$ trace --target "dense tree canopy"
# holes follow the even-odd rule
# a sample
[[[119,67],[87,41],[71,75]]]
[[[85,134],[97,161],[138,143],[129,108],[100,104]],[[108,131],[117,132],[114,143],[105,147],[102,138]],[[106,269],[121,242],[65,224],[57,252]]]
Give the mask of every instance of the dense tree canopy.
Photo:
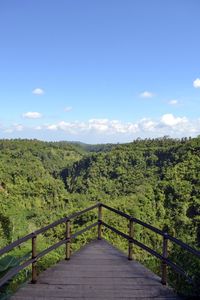
[[[92,202],[103,201],[163,230],[167,231],[171,234],[198,249],[200,245],[200,138],[175,140],[166,137],[157,139],[136,140],[129,144],[105,145],[87,145],[79,143],[55,142],[48,143],[35,140],[0,140],[0,248],[21,236],[53,221],[60,217],[85,207]],[[161,250],[161,240],[150,232],[138,226],[135,230],[136,238],[157,251]],[[181,264],[188,260],[188,272],[198,277],[198,263],[195,259],[195,268],[191,262],[192,258],[181,253],[179,248],[170,246],[170,255]],[[153,259],[147,253],[137,248],[134,253],[137,258],[156,271],[157,265]],[[124,220],[120,220],[115,216],[107,213],[103,216],[108,222],[127,232],[127,225]],[[59,237],[61,231],[57,230],[43,237],[42,243],[44,247]],[[82,226],[87,222],[92,222],[96,215],[89,215],[74,222],[74,228]],[[171,276],[172,283],[185,293],[191,293],[185,282],[176,284],[176,278]],[[104,234],[122,248],[126,246],[119,238],[114,237],[105,230]]]

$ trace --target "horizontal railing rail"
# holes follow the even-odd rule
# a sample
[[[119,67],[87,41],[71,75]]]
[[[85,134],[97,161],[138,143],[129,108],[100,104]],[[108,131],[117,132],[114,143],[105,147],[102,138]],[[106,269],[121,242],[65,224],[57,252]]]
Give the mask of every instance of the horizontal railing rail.
[[[168,234],[167,233],[167,238],[171,241],[175,243],[181,247],[182,248],[186,250],[192,254],[200,258],[200,251],[197,250],[188,245],[180,240],[179,240],[176,238]]]
[[[99,206],[99,204],[97,204],[92,206],[77,213],[75,213],[67,217],[62,218],[44,227],[21,238],[17,240],[5,247],[1,249],[0,250],[0,255],[2,255],[12,250],[16,247],[29,240],[38,235],[43,233],[48,230],[51,229],[55,228],[55,227],[75,218]]]
[[[21,271],[26,268],[33,263],[34,263],[35,259],[29,259],[29,260],[18,266],[13,268],[10,270],[1,278],[0,283],[0,287],[4,285],[6,283],[13,277],[19,273]]]
[[[188,276],[186,272],[178,265],[174,263],[169,259],[166,258],[152,249],[135,239],[134,238],[130,238],[130,236],[109,225],[102,221],[101,223],[107,228],[131,242],[137,246],[141,248],[157,258],[164,262],[175,270],[180,274],[186,277],[190,283],[192,280],[192,278]]]
[[[140,220],[117,209],[111,207],[102,203],[98,203],[81,211],[62,218],[44,227],[21,238],[0,250],[0,255],[4,255],[28,240],[32,240],[32,258],[24,262],[19,266],[15,267],[7,272],[0,280],[0,287],[4,285],[5,283],[22,270],[32,265],[32,283],[37,282],[37,261],[50,252],[65,244],[66,248],[65,259],[70,259],[71,251],[70,245],[72,240],[89,230],[97,226],[98,228],[98,239],[102,239],[102,226],[117,234],[128,241],[129,248],[128,251],[128,259],[132,261],[133,255],[133,245],[135,245],[146,251],[161,261],[162,274],[161,275],[161,282],[166,285],[167,279],[167,266],[169,266],[178,273],[184,276],[191,282],[192,280],[183,269],[168,258],[168,240],[178,245],[183,249],[200,258],[200,251],[196,250],[185,243],[157,228]],[[134,238],[134,224],[138,224],[150,230],[155,233],[163,237],[162,255]],[[38,235],[44,233],[48,230],[54,228],[61,224],[66,224],[65,238],[37,254],[37,245],[36,243]],[[70,225],[71,220],[72,220],[98,207],[98,221],[86,227],[75,233],[71,234]],[[129,221],[129,234],[123,233],[123,232],[108,224],[102,220],[102,210],[103,208],[113,212],[125,218]]]
[[[77,238],[77,237],[85,232],[90,229],[97,226],[98,224],[98,222],[94,222],[96,223],[90,225],[74,234],[72,234],[70,239],[64,239],[60,241],[46,249],[41,252],[34,258],[30,259],[24,263],[19,266],[18,266],[7,272],[5,276],[0,280],[0,286],[4,285],[4,284],[14,276],[19,273],[19,272],[38,260],[47,254],[56,249],[67,242],[70,242],[70,240]]]
[[[187,244],[176,238],[161,230],[140,220],[127,214],[122,212],[118,210],[108,206],[102,203],[101,205],[105,208],[121,216],[127,218],[125,219],[131,220],[134,222],[147,228],[154,232],[163,236],[166,236],[167,238],[168,239],[180,246],[192,254],[197,255],[195,256],[200,257],[200,251],[197,250],[193,248]]]
[[[167,265],[174,269],[178,273],[187,278],[188,282],[191,283],[192,279],[183,268],[171,261],[168,257],[168,248],[167,241],[169,240],[180,246],[183,249],[194,255],[200,259],[200,251],[195,249],[178,239],[159,229],[125,213],[117,209],[111,207],[102,203],[101,202],[102,207],[103,207],[125,218],[130,221],[130,224],[136,223],[162,236],[163,238],[163,248],[162,255],[158,253],[154,250],[143,244],[132,237],[133,233],[133,227],[131,230],[131,235],[128,235],[109,225],[102,221],[101,220],[102,225],[103,225],[117,234],[121,236],[129,241],[129,259],[132,259],[132,244],[134,244],[161,260],[162,264],[161,269],[162,267],[162,278],[161,282],[166,285],[167,279]]]
[[[32,264],[33,270],[34,268],[35,269],[35,265],[33,265],[34,264],[41,258],[47,254],[61,246],[61,245],[66,244],[68,245],[71,241],[71,240],[76,238],[80,235],[94,227],[98,226],[98,222],[96,222],[79,231],[73,234],[68,238],[66,238],[56,243],[48,248],[37,254],[31,256],[33,257],[20,265],[9,270],[0,280],[0,287],[10,280],[13,276],[17,275],[20,271],[26,268],[30,265]],[[33,241],[38,235],[43,233],[50,229],[52,229],[61,224],[66,223],[94,209],[99,207],[99,203],[90,207],[79,212],[60,219],[48,225],[17,240],[5,247],[0,250],[0,255],[3,255],[9,252],[15,248],[28,241],[28,240],[32,240],[33,243]],[[36,282],[36,269],[35,271],[34,269],[34,274],[32,276],[32,283]]]
[[[118,210],[104,204],[102,204],[103,207],[113,212],[114,212],[119,215],[126,218],[126,219],[131,220],[136,223],[141,225],[149,229],[154,232],[159,234],[163,236],[164,234],[164,232],[159,229],[140,220],[129,215]]]

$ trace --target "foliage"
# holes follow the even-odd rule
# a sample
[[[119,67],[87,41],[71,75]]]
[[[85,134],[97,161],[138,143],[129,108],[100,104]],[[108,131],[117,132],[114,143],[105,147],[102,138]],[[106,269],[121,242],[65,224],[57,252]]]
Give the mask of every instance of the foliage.
[[[17,257],[10,255],[4,256],[4,257],[0,259],[0,278],[1,278],[13,268],[18,267],[23,261],[27,260],[30,256],[30,252],[27,253],[21,257]],[[1,295],[1,299],[7,299],[12,292],[13,287],[12,284],[12,280],[10,280],[0,289]]]
[[[59,142],[52,143],[42,142],[35,140],[0,140],[0,248],[16,239],[59,218],[84,208],[98,201],[102,201],[161,229],[184,241],[196,249],[200,248],[200,138],[178,139],[165,138],[138,140],[128,144],[89,145],[78,143]],[[182,253],[179,248],[170,243],[169,248],[169,256],[180,265],[186,267],[188,273],[194,280],[196,287],[192,288],[188,283],[170,273],[170,280],[177,290],[191,297],[198,293],[199,262],[193,257],[189,257],[187,253]],[[162,240],[152,232],[137,225],[134,232],[135,238],[161,253],[162,245]],[[39,238],[40,250],[45,249],[64,235],[64,228],[61,226],[46,233]],[[141,249],[134,247],[134,254],[137,259],[159,273],[158,262]],[[127,223],[124,219],[106,211],[103,215],[105,221],[125,232],[128,230]],[[74,220],[72,230],[76,231],[93,222],[96,218],[96,213],[89,213],[83,217]],[[41,261],[41,270],[64,256],[64,249],[58,249]],[[104,236],[121,249],[125,250],[127,244],[120,238],[112,234],[108,230],[104,230]],[[75,250],[95,236],[95,229],[77,239],[73,246]]]

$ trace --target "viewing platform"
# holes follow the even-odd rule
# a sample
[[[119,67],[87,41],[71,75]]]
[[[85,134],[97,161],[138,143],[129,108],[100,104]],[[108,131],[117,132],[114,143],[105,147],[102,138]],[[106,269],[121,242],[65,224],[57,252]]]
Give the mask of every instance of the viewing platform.
[[[161,284],[161,279],[139,263],[133,260],[128,260],[126,255],[121,252],[104,240],[97,240],[88,244],[72,255],[70,260],[64,260],[40,274],[36,284],[28,284],[20,289],[15,295],[11,297],[11,300],[53,300],[92,299],[96,300],[101,299],[107,300],[112,299],[130,299],[155,299],[160,300],[168,299],[172,300],[179,299],[171,289]]]
[[[200,252],[165,232],[130,215],[102,203],[98,203],[81,211],[60,219],[17,240],[0,250],[0,256],[6,257],[9,252],[15,248],[28,241],[32,241],[31,255],[28,259],[8,270],[0,279],[0,288],[5,286],[4,285],[22,270],[26,269],[28,266],[32,266],[32,280],[19,289],[10,299],[13,300],[53,300],[92,299],[96,300],[101,299],[107,300],[112,299],[141,299],[139,300],[155,299],[159,300],[163,299],[180,299],[172,289],[167,286],[168,272],[168,268],[179,274],[187,279],[191,286],[195,288],[195,283],[185,270],[169,257],[169,253],[168,241],[175,244],[185,251],[190,253],[200,259]],[[159,235],[162,239],[162,246],[160,253],[149,247],[134,237],[134,233],[135,223]],[[160,277],[156,275],[139,263],[134,260],[133,247],[138,247],[146,251],[153,256],[160,260]],[[38,275],[37,263],[41,258],[62,245],[65,246],[65,259]],[[38,236],[45,233],[49,230],[55,228],[61,224],[65,224],[65,229],[63,233],[59,234],[60,240],[42,251],[38,252]],[[106,229],[116,234],[127,241],[128,249],[127,256],[102,238],[102,231]],[[77,252],[71,254],[71,244],[76,238],[92,228],[97,228],[97,239],[80,248]],[[112,212],[128,221],[128,233],[119,230],[104,221],[103,214],[104,209]],[[80,230],[75,232],[71,231],[73,221],[86,213],[97,210],[93,218],[95,222]]]

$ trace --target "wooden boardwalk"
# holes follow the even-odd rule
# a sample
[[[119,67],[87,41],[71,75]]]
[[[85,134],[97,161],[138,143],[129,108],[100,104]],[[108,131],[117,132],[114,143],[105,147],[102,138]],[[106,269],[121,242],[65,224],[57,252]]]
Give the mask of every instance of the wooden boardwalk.
[[[128,260],[125,254],[121,252],[104,240],[97,240],[90,243],[74,254],[69,261],[62,261],[56,265],[40,274],[37,284],[29,284],[19,289],[17,293],[10,300],[61,300],[86,299],[101,300],[117,299],[126,300],[137,299],[142,300],[153,299],[162,300],[166,299],[171,300],[179,299],[170,287],[163,286],[160,282],[160,278],[137,262]]]

